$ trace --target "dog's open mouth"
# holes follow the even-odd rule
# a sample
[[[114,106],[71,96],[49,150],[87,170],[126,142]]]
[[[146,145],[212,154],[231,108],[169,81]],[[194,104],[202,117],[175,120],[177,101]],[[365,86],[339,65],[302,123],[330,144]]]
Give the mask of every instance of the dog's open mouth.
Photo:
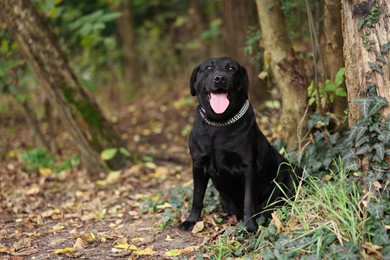
[[[230,103],[229,99],[228,98],[228,92],[223,92],[217,91],[219,92],[211,92],[209,95],[209,100],[211,107],[216,114],[221,114],[225,112],[228,107]]]

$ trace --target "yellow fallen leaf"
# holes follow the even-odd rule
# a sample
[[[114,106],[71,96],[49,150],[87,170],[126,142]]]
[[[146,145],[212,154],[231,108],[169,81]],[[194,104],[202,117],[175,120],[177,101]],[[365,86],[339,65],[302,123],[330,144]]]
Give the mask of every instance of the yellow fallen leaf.
[[[34,195],[38,194],[41,190],[39,186],[35,184],[31,185],[26,191],[25,194],[28,195]]]
[[[132,238],[131,241],[133,242],[138,241],[142,241],[145,239],[143,238]]]
[[[59,254],[63,254],[73,252],[77,249],[73,248],[71,248],[67,247],[69,248],[58,249],[54,251],[54,254],[58,255]]]
[[[52,169],[48,168],[39,168],[39,173],[44,176],[49,175],[52,173]]]
[[[123,244],[117,244],[119,245],[115,245],[114,248],[118,249],[129,250],[133,251],[137,251],[138,249],[135,245]]]
[[[64,229],[66,227],[61,225],[57,225],[52,227],[53,232],[59,231]]]
[[[200,232],[204,229],[204,222],[202,221],[198,221],[194,226],[192,232],[194,234],[196,234]]]
[[[102,180],[98,180],[97,179],[96,184],[101,185],[105,185],[109,183],[111,183],[118,179],[119,179],[120,175],[121,175],[121,171],[111,171],[108,175],[106,179]]]
[[[7,252],[7,247],[0,246],[0,253],[4,253]]]
[[[175,249],[171,250],[167,252],[165,252],[165,256],[170,257],[178,256],[182,254],[181,250],[179,249]]]
[[[153,250],[153,246],[149,246],[151,247],[147,247],[146,249],[136,251],[134,252],[138,255],[154,255],[158,253],[154,251]]]
[[[172,208],[172,205],[168,204],[170,203],[165,202],[164,204],[160,205],[157,206],[158,209],[163,209]]]
[[[8,157],[13,158],[16,156],[16,152],[14,150],[10,150],[8,153]]]

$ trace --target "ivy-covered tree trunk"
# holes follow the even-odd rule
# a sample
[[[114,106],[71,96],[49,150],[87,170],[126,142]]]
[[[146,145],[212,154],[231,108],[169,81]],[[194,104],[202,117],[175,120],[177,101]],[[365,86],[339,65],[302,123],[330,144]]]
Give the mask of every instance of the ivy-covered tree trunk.
[[[342,0],[342,23],[344,43],[344,53],[346,69],[346,84],[348,92],[348,122],[350,126],[348,137],[341,146],[344,153],[343,158],[344,165],[358,176],[361,176],[365,187],[371,194],[379,194],[378,201],[382,199],[390,201],[388,189],[390,182],[388,175],[390,163],[390,71],[389,67],[390,57],[390,2],[386,0],[365,1],[361,0]]]
[[[280,90],[282,99],[282,109],[281,122],[283,127],[284,137],[287,144],[288,148],[296,148],[301,141],[306,131],[305,109],[307,104],[307,82],[304,70],[303,65],[295,56],[293,47],[288,37],[287,31],[284,22],[284,16],[281,8],[282,6],[281,0],[256,0],[262,35],[262,42],[265,49],[264,55],[270,66],[273,75],[272,79],[278,86]]]
[[[121,141],[108,122],[103,116],[96,103],[87,94],[68,65],[67,61],[58,46],[53,36],[49,31],[40,17],[34,5],[28,0],[18,0],[12,1],[4,0],[0,0],[0,18],[2,21],[12,33],[27,61],[35,75],[37,80],[53,106],[57,111],[64,128],[69,132],[73,140],[74,144],[78,149],[80,153],[83,166],[92,172],[100,171],[105,168],[105,164],[100,158],[100,152],[105,149],[121,146]],[[119,154],[108,164],[112,168],[117,168],[123,166],[124,160]]]
[[[348,109],[349,107],[348,120],[350,126],[356,123],[362,116],[356,98],[367,97],[367,87],[374,86],[378,95],[390,101],[390,74],[389,70],[390,54],[390,2],[387,0],[367,1],[361,0],[342,0],[342,21],[344,45],[344,53],[346,69],[346,84],[348,92]],[[389,115],[390,108],[388,107],[383,110],[383,114]]]

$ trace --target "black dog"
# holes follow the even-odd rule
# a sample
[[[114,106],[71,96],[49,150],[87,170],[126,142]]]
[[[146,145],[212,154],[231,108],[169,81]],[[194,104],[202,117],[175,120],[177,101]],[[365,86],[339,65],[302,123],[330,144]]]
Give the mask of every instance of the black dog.
[[[189,145],[193,163],[193,175],[194,187],[192,208],[188,219],[180,224],[180,229],[190,230],[200,218],[204,196],[210,177],[219,194],[222,207],[228,214],[234,215],[239,219],[243,219],[248,231],[253,232],[257,231],[258,226],[255,220],[258,214],[266,204],[274,201],[283,196],[292,196],[297,175],[301,175],[301,170],[296,167],[296,174],[283,156],[278,153],[269,143],[258,127],[253,110],[248,101],[248,76],[245,68],[236,61],[227,57],[221,58],[210,58],[195,68],[192,73],[190,83],[191,95],[198,95],[199,105],[195,118],[194,127],[190,135]],[[285,188],[283,193],[278,186]]]

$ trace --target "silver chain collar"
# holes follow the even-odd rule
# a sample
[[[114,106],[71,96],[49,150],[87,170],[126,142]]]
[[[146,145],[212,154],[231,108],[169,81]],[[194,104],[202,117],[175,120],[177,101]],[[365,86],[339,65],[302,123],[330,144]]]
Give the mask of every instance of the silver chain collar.
[[[221,127],[227,126],[232,124],[238,121],[247,111],[249,107],[249,102],[247,99],[244,104],[238,113],[227,121],[223,122],[219,122],[211,121],[206,117],[204,108],[200,107],[199,111],[201,116],[205,121],[207,123],[212,126]]]

